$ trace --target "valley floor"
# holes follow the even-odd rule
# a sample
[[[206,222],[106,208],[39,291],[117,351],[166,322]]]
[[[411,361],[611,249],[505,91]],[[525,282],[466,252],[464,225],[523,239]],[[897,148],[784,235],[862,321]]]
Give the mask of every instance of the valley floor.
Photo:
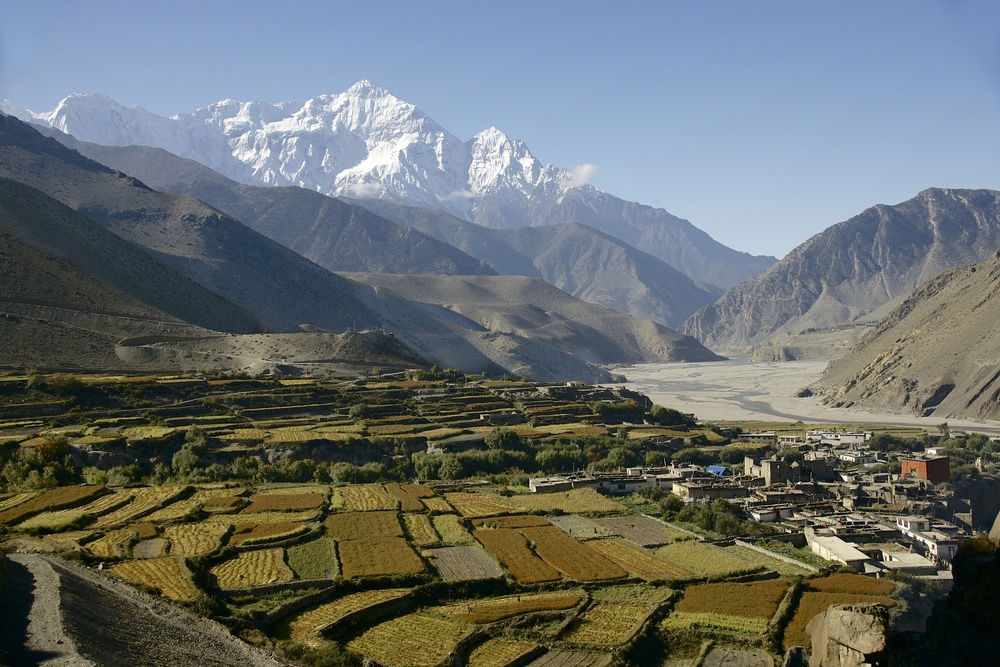
[[[760,362],[735,359],[723,362],[664,364],[642,364],[614,369],[628,378],[627,387],[646,395],[655,403],[695,414],[699,420],[718,421],[770,421],[776,418],[794,421],[853,424],[872,423],[891,425],[917,425],[934,429],[942,420],[934,417],[921,418],[910,414],[879,414],[823,406],[819,397],[797,398],[795,394],[820,379],[828,361]],[[979,432],[1000,434],[1000,423],[954,420],[948,419],[949,426]]]

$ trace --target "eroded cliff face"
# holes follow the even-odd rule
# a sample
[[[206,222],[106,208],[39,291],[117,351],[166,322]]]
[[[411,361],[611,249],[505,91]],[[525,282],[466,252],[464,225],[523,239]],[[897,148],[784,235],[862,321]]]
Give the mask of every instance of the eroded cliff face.
[[[883,664],[889,626],[889,609],[882,604],[850,604],[846,605],[835,605],[812,619],[806,628],[811,638],[812,648],[809,667],[856,667]]]

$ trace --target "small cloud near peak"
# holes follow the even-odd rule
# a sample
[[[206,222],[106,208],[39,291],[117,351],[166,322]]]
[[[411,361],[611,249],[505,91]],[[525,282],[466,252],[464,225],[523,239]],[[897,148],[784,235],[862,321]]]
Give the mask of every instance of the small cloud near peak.
[[[595,164],[584,163],[573,168],[567,175],[565,183],[568,188],[577,188],[587,185],[594,177],[597,173],[599,168]]]

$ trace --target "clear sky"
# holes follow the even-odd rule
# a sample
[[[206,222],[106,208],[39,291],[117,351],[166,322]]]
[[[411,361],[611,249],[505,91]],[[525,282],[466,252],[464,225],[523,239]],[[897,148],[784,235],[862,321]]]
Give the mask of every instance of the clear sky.
[[[898,204],[928,187],[1000,188],[1000,3],[993,0],[813,0],[600,2],[588,0],[336,1],[170,0],[129,1],[5,0],[0,21],[0,96],[33,111],[49,111],[71,92],[99,92],[163,115],[188,112],[225,98],[282,102],[341,92],[367,78],[421,109],[464,141],[491,125],[526,143],[540,161],[561,166],[597,165],[591,184],[626,199],[667,209],[737,250],[780,256],[815,233],[877,203]]]

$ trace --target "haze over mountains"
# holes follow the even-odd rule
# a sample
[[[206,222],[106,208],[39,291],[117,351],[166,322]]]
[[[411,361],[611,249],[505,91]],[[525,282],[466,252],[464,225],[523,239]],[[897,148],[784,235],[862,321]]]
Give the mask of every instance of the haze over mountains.
[[[136,177],[157,190],[196,197],[331,271],[412,274],[474,275],[500,274],[539,277],[578,298],[675,328],[699,308],[717,299],[722,290],[698,284],[673,267],[611,236],[575,223],[497,230],[464,221],[440,210],[409,207],[378,200],[343,201],[297,187],[270,187],[241,185],[195,162],[158,149],[138,146],[114,147],[82,142],[50,128],[49,135],[93,160]]]
[[[659,209],[627,202],[587,185],[581,173],[549,165],[543,166],[522,142],[508,138],[494,127],[463,143],[419,110],[366,80],[337,95],[324,95],[301,103],[221,102],[188,114],[163,119],[138,107],[128,109],[103,95],[71,95],[49,113],[34,113],[0,101],[0,111],[60,130],[81,140],[106,145],[141,145],[157,147],[205,165],[244,184],[296,185],[325,194],[387,201],[442,210],[464,220],[496,229],[570,222],[583,224],[622,240],[674,266],[697,282],[726,288],[760,272],[776,260],[771,257],[759,257],[729,249],[689,223]]]
[[[849,324],[877,322],[922,283],[938,275],[941,271],[986,259],[1000,247],[1000,192],[985,190],[956,190],[931,188],[895,206],[877,205],[810,238],[765,272],[727,291],[720,299],[692,316],[680,329],[715,350],[735,356],[749,356],[754,349],[770,339]],[[786,353],[783,358],[795,358],[795,353]]]
[[[413,365],[415,359],[474,372],[513,373],[542,378],[595,377],[609,379],[609,375],[591,364],[668,360],[667,350],[680,342],[702,360],[718,358],[700,345],[663,327],[649,326],[640,345],[629,348],[596,342],[622,327],[622,315],[564,296],[562,307],[571,307],[575,317],[588,308],[595,325],[589,332],[592,347],[611,353],[576,357],[559,336],[551,334],[553,324],[573,317],[559,314],[559,307],[541,315],[537,325],[550,331],[546,340],[535,340],[513,332],[460,323],[384,289],[343,279],[195,199],[156,192],[133,178],[98,165],[14,119],[0,116],[0,176],[17,182],[10,197],[27,188],[57,201],[66,225],[81,227],[83,235],[99,235],[94,226],[106,229],[148,256],[147,263],[161,265],[197,284],[186,291],[167,292],[156,307],[128,304],[134,311],[152,319],[196,319],[198,300],[183,304],[199,287],[215,293],[222,311],[203,323],[228,334],[260,330],[298,330],[301,326],[334,332],[373,327],[393,332],[408,349],[398,351],[397,361]],[[88,276],[78,277],[84,282],[105,284],[153,281],[155,276],[129,275],[129,280],[117,279],[119,250],[85,244],[71,254],[59,255],[60,235],[36,237],[36,248],[45,258],[58,257]],[[252,335],[241,353],[229,338],[210,353],[244,367],[262,348],[271,355],[269,362],[294,360],[332,348],[318,344],[313,337],[291,337],[265,345]],[[140,328],[132,333],[147,340],[142,354],[125,354],[165,366],[194,357],[176,349],[178,340],[162,340],[162,329]],[[28,284],[10,286],[20,291],[7,297],[8,302],[33,305],[46,290],[73,289],[74,280],[63,280],[60,286]],[[71,297],[63,303],[76,319],[87,314]],[[92,329],[106,338],[122,333],[95,323]],[[146,298],[135,283],[123,290],[138,300]],[[30,343],[30,338],[20,334],[10,339]],[[232,313],[233,322],[221,321],[225,312]],[[89,362],[81,356],[76,365],[85,367]],[[511,303],[508,308],[515,312],[523,304]],[[508,279],[497,277],[499,291]],[[537,280],[538,289],[552,289]],[[90,257],[92,246],[100,256]],[[17,328],[23,320],[8,322]],[[307,350],[294,349],[301,342]]]

